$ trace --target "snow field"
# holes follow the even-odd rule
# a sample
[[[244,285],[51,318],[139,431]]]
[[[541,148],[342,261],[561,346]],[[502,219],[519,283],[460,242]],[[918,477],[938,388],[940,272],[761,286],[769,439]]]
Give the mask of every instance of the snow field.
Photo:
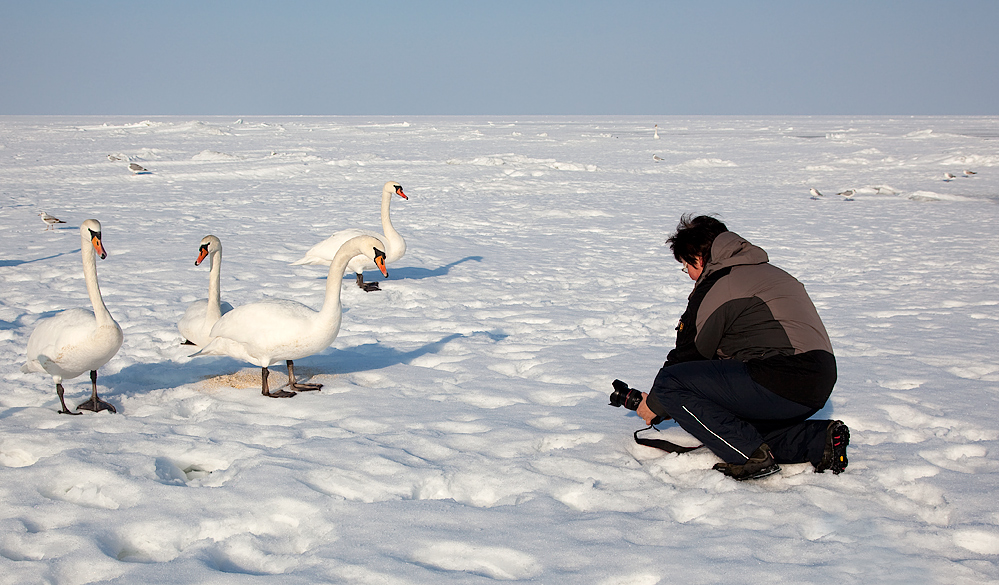
[[[660,141],[646,119],[447,119],[273,118],[233,123],[225,120],[0,118],[0,209],[4,294],[0,302],[0,493],[7,505],[0,517],[0,581],[10,583],[166,582],[396,583],[521,581],[642,585],[667,582],[986,583],[999,579],[999,509],[991,497],[997,477],[997,269],[995,120],[987,118],[864,119],[658,119]],[[672,456],[631,442],[641,420],[606,403],[614,377],[646,389],[669,351],[691,284],[662,244],[682,212],[715,213],[806,285],[833,338],[841,379],[821,417],[841,418],[851,427],[850,467],[838,477],[795,464],[759,482],[736,483],[709,469],[717,459],[705,451]],[[273,295],[318,307],[327,281],[322,267],[287,265],[315,243],[344,227],[377,228],[380,185],[397,179],[412,199],[392,202],[393,221],[409,247],[378,293],[364,293],[343,279],[344,326],[330,350],[295,363],[298,375],[324,384],[323,391],[277,401],[259,396],[259,369],[228,358],[188,358],[175,325],[189,302],[206,296],[208,267],[193,267],[200,238],[213,232],[223,243],[222,298],[235,306]],[[101,219],[109,257],[97,263],[102,293],[126,337],[119,354],[100,371],[100,391],[121,415],[59,416],[50,378],[20,372],[27,338],[37,320],[68,307],[87,306],[76,229],[87,216]],[[86,376],[66,382],[68,404],[78,404],[90,390]],[[70,223],[51,232],[34,216],[42,209]],[[108,154],[144,165],[153,174],[134,176]],[[980,174],[943,183],[943,172],[967,166]],[[665,426],[666,439],[691,440],[675,426]],[[272,383],[285,379],[282,365],[273,367]],[[808,198],[812,185],[825,194],[819,202]],[[854,202],[835,195],[855,188]]]

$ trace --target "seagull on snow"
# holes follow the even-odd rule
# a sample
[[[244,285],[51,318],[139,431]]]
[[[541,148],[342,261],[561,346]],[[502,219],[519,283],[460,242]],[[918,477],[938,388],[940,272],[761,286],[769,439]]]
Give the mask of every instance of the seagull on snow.
[[[46,230],[54,229],[55,224],[67,223],[66,222],[48,214],[43,211],[38,214],[46,225]]]
[[[956,178],[956,176],[949,172],[948,172],[944,174],[944,182],[948,182]]]
[[[129,163],[128,168],[135,174],[152,174],[146,169],[139,164],[132,162],[134,163]]]
[[[851,189],[847,190],[839,193],[837,194],[845,198],[844,199],[844,200],[849,201],[853,201],[852,197],[855,193],[855,190]]]
[[[811,198],[816,200],[822,197],[823,196],[818,190],[814,188],[810,188]]]
[[[654,154],[653,157],[654,160],[658,162],[659,161],[663,161],[664,159],[660,157],[656,154]]]
[[[968,170],[964,170],[963,172],[966,177],[970,177],[973,175],[978,174],[974,171]]]

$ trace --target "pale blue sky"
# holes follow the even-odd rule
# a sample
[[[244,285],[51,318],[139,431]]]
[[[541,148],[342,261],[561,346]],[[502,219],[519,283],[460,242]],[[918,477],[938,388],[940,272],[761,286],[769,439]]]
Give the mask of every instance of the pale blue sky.
[[[0,0],[0,114],[258,115],[449,114],[525,115],[540,114],[999,114],[999,0],[834,1],[653,1],[415,1],[378,0],[332,1],[116,1]]]

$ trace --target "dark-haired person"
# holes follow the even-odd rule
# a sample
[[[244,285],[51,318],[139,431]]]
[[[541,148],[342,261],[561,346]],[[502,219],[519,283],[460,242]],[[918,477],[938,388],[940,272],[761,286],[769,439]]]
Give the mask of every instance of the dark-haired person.
[[[784,271],[770,264],[766,252],[728,229],[725,224],[711,216],[684,216],[668,241],[674,256],[695,284],[677,328],[677,342],[637,411],[648,423],[657,416],[670,417],[724,461],[714,468],[738,480],[761,478],[780,471],[779,463],[812,463],[817,473],[829,469],[838,475],[847,465],[848,428],[841,421],[808,420],[825,405],[837,378],[836,365],[829,336],[803,285]]]

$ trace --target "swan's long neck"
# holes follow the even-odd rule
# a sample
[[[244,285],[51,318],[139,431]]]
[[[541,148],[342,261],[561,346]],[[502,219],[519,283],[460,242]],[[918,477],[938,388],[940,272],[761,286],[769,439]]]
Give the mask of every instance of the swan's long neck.
[[[215,322],[221,317],[220,294],[220,276],[222,255],[221,250],[216,250],[211,253],[210,260],[209,290],[208,297],[208,302],[206,310],[206,321]]]
[[[397,232],[392,224],[390,216],[390,205],[392,198],[395,193],[390,189],[385,189],[383,193],[381,208],[381,216],[383,233],[389,245],[385,252],[389,255],[386,260],[388,262],[394,261],[403,256],[406,250],[406,243],[402,236]]]
[[[342,310],[341,303],[341,292],[342,280],[350,260],[360,252],[355,247],[343,245],[337,252],[330,265],[323,305],[319,313],[319,320],[328,320],[339,316]]]
[[[88,293],[98,325],[103,326],[114,322],[103,300],[100,290],[97,276],[96,263],[96,257],[92,242],[82,235],[81,241],[83,270]]]
[[[392,197],[394,193],[390,188],[383,191],[381,206],[381,221],[384,234],[389,238],[398,237],[398,233],[393,227],[390,216],[390,208]]]

